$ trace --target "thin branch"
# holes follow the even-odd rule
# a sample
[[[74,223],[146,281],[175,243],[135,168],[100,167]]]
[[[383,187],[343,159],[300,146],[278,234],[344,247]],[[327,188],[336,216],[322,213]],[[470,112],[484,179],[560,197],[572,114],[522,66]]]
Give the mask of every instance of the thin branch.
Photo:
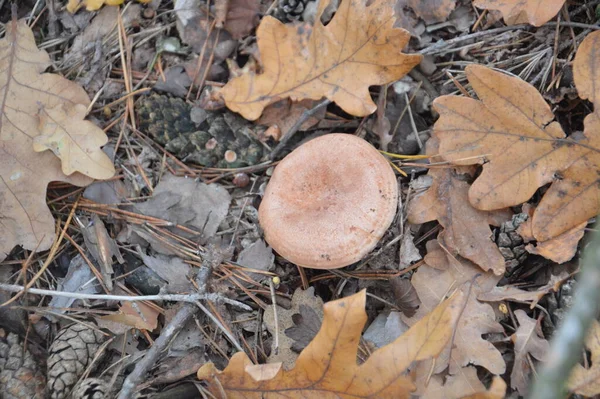
[[[206,300],[214,302],[222,302],[252,312],[252,308],[245,304],[222,296],[214,293],[171,294],[152,295],[140,296],[113,295],[95,294],[90,294],[62,291],[56,291],[44,289],[30,288],[27,293],[40,295],[44,295],[56,297],[66,297],[80,299],[113,300],[116,301],[166,301],[194,303],[200,300]],[[20,285],[0,284],[0,290],[10,292],[22,292],[26,288]]]

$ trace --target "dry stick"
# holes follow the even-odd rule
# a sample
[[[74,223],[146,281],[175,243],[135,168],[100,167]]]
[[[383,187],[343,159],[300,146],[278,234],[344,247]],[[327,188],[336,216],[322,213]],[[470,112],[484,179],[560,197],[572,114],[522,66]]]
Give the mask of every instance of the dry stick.
[[[134,392],[139,384],[142,382],[150,368],[154,366],[159,356],[167,347],[173,338],[195,314],[199,312],[199,308],[196,304],[188,303],[182,307],[168,324],[164,327],[159,336],[143,358],[136,364],[135,368],[126,378],[117,399],[128,399],[134,396]],[[205,295],[207,290],[209,279],[213,269],[217,267],[222,261],[224,256],[219,250],[210,245],[202,263],[203,265],[198,272],[196,279],[198,286],[198,295]]]
[[[586,334],[593,320],[597,317],[600,306],[600,232],[598,231],[593,234],[592,240],[584,251],[581,273],[578,283],[578,287],[574,296],[574,301],[562,324],[555,333],[547,359],[533,386],[529,399],[561,399],[567,397],[565,384],[573,367],[580,359]]]
[[[135,302],[142,301],[169,301],[178,302],[195,303],[200,300],[208,300],[214,302],[223,302],[241,309],[248,311],[254,310],[247,305],[215,293],[209,293],[201,294],[197,293],[189,294],[167,294],[157,295],[135,296],[100,294],[87,294],[64,291],[57,291],[44,289],[30,288],[27,293],[38,295],[43,295],[55,297],[66,297],[78,299],[100,300],[121,301]],[[20,285],[0,284],[0,291],[15,292],[22,292],[26,288]]]
[[[284,134],[279,143],[272,152],[269,157],[270,161],[271,160],[275,159],[277,155],[281,152],[288,142],[293,136],[300,128],[303,123],[320,110],[330,104],[332,100],[325,99],[314,107],[312,109],[304,111],[300,117],[292,127]]]

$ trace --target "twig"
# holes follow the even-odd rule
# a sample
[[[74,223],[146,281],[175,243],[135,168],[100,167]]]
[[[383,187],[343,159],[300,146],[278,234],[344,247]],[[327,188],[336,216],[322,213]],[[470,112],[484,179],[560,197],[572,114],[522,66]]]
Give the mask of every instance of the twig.
[[[128,399],[134,397],[134,392],[158,359],[160,355],[167,347],[171,341],[185,325],[199,310],[195,303],[187,303],[182,307],[168,324],[164,327],[159,336],[143,358],[136,365],[134,369],[127,377],[124,382],[121,390],[118,395],[117,399]],[[219,265],[223,259],[223,254],[215,247],[209,246],[201,267],[196,278],[198,286],[198,295],[205,295],[208,287],[208,281],[213,269]]]
[[[66,297],[78,299],[101,300],[126,301],[132,302],[141,301],[167,301],[193,303],[200,300],[206,300],[214,302],[222,302],[251,312],[253,309],[247,305],[237,301],[227,298],[215,293],[206,293],[202,294],[198,293],[188,294],[166,294],[156,295],[136,296],[97,294],[90,294],[62,291],[56,291],[44,289],[30,288],[26,291],[31,294],[51,296],[54,297]],[[21,285],[0,284],[0,291],[15,292],[20,292],[26,289]]]
[[[426,55],[430,55],[434,54],[441,53],[448,51],[448,47],[450,47],[455,44],[485,36],[492,35],[508,31],[529,28],[530,26],[526,24],[521,24],[519,25],[507,26],[499,28],[482,31],[462,36],[457,37],[453,39],[445,41],[441,40],[419,51],[420,54]]]
[[[292,127],[284,134],[279,143],[272,152],[269,157],[270,161],[271,160],[275,159],[278,154],[282,151],[289,141],[293,136],[300,128],[303,123],[320,110],[330,104],[332,100],[325,99],[314,107],[312,109],[304,111],[300,117]]]
[[[581,274],[578,280],[579,284],[574,296],[574,301],[562,324],[555,334],[547,357],[548,361],[544,365],[533,386],[529,399],[561,399],[567,397],[565,384],[573,367],[578,361],[581,355],[585,338],[589,327],[598,314],[600,306],[600,232],[595,232],[592,240],[585,250],[581,270]]]

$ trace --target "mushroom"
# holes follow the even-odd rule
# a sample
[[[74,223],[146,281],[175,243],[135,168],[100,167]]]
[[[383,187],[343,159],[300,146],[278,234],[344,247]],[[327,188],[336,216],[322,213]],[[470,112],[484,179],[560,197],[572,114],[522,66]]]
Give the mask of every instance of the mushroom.
[[[259,209],[259,221],[264,231],[266,241],[283,257],[300,266],[319,269],[331,269],[344,267],[360,260],[374,248],[394,219],[397,207],[398,187],[395,174],[388,162],[377,150],[366,141],[353,135],[340,133],[333,133],[312,140],[302,145],[287,156],[276,166]]]

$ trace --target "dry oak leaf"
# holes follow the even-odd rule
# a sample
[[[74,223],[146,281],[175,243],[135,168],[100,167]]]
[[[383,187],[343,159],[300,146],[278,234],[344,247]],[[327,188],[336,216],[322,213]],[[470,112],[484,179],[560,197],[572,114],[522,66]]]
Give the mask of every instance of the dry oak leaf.
[[[101,8],[103,5],[116,6],[123,4],[125,0],[69,0],[66,7],[69,12],[74,13],[82,7],[85,6],[87,11],[95,11]],[[143,3],[148,3],[152,0],[138,0],[138,2]]]
[[[477,371],[475,367],[471,366],[463,367],[456,375],[450,375],[446,377],[445,382],[443,377],[439,375],[432,376],[428,386],[421,399],[504,399],[506,392],[506,384],[501,377],[495,376],[488,391],[477,375]]]
[[[421,266],[412,277],[412,282],[422,303],[414,316],[410,318],[403,317],[403,321],[412,326],[420,321],[443,300],[446,293],[467,282],[474,282],[463,312],[458,323],[453,341],[440,356],[436,359],[434,373],[442,372],[449,365],[449,371],[452,376],[459,373],[461,368],[470,364],[484,367],[494,374],[500,375],[505,372],[506,366],[501,353],[493,345],[482,337],[483,334],[504,332],[503,328],[496,320],[493,308],[488,304],[482,303],[476,299],[479,294],[489,291],[495,286],[501,277],[490,272],[482,273],[480,268],[467,260],[447,253],[446,258],[446,265],[444,270],[435,269],[426,264]],[[440,242],[431,239],[426,245],[428,251],[434,251],[440,246]],[[426,368],[428,374],[432,369]]]
[[[63,174],[69,175],[78,172],[93,178],[101,180],[111,178],[115,172],[113,163],[100,148],[107,143],[108,138],[103,131],[91,122],[83,120],[86,115],[87,106],[79,104],[66,109],[60,104],[52,108],[40,110],[40,134],[34,138],[33,145],[34,151],[39,152],[50,150],[61,160]]]
[[[570,392],[590,397],[600,394],[600,323],[596,320],[594,320],[587,334],[585,342],[585,347],[591,354],[591,365],[587,368],[580,364],[576,364],[572,371],[567,383],[567,386]]]
[[[492,240],[491,221],[490,212],[478,210],[471,205],[468,199],[469,185],[464,181],[460,180],[454,168],[443,168],[441,169],[430,169],[428,175],[434,179],[432,185],[427,191],[414,197],[408,208],[408,222],[415,224],[421,224],[437,219],[444,228],[445,241],[449,248],[457,251],[459,255],[472,261],[486,271],[490,270],[499,276],[505,272],[505,260],[497,246]]]
[[[231,79],[218,93],[225,102],[227,107],[249,120],[257,120],[267,105],[289,97],[294,101],[305,99],[318,100],[325,97],[335,102],[347,113],[358,116],[363,116],[373,113],[377,107],[369,95],[369,86],[386,84],[401,78],[420,62],[422,56],[404,54],[399,51],[406,46],[410,36],[406,30],[394,28],[394,0],[374,0],[367,6],[368,0],[342,0],[336,13],[328,25],[324,26],[319,19],[329,2],[319,1],[313,29],[303,25],[285,24],[270,16],[264,16],[257,30],[257,41],[263,68],[260,74],[249,72]]]
[[[502,13],[504,20],[507,25],[511,25],[523,23],[528,23],[538,27],[549,21],[556,16],[565,2],[565,0],[474,0],[473,3],[476,7],[484,9],[498,10]]]
[[[35,153],[32,145],[39,133],[39,121],[38,114],[42,105],[47,111],[61,105],[68,108],[79,104],[86,106],[91,102],[84,90],[76,84],[57,75],[43,72],[51,64],[47,52],[37,49],[32,31],[25,22],[14,19],[6,25],[6,35],[0,42],[0,225],[2,229],[0,236],[0,261],[17,245],[22,245],[25,249],[42,251],[48,249],[54,241],[54,221],[46,203],[46,192],[48,183],[52,181],[62,181],[82,186],[92,183],[92,179],[79,173],[68,176],[61,171],[61,161],[50,151]]]
[[[481,100],[452,96],[443,96],[435,100],[434,107],[441,115],[433,128],[440,141],[439,151],[445,159],[459,165],[484,163],[482,172],[469,189],[469,200],[476,208],[484,210],[500,209],[526,202],[543,185],[553,182],[535,211],[532,219],[533,235],[539,241],[546,241],[557,236],[596,215],[600,209],[598,178],[600,167],[600,119],[595,112],[585,118],[585,130],[583,134],[575,132],[567,138],[552,113],[549,106],[535,88],[522,80],[478,65],[471,65],[466,68],[467,78]],[[595,73],[600,74],[593,61],[589,60],[587,65]],[[575,63],[582,62],[582,58],[578,52]],[[578,88],[586,85],[580,81]]]
[[[551,292],[558,292],[558,291],[563,283],[574,274],[563,269],[558,275],[551,275],[550,280],[544,285],[533,291],[527,291],[514,286],[508,285],[500,287],[495,287],[491,290],[487,292],[481,293],[477,296],[478,300],[486,302],[498,302],[506,300],[522,303],[530,303],[530,309],[535,308],[538,302],[546,295]]]
[[[407,370],[412,362],[436,357],[450,341],[455,326],[463,307],[466,295],[462,290],[446,300],[404,334],[391,343],[374,352],[363,364],[357,366],[357,353],[361,332],[367,319],[365,311],[366,291],[325,304],[323,324],[316,337],[299,356],[294,369],[286,371],[276,364],[254,366],[244,352],[235,353],[227,368],[220,373],[210,362],[198,370],[198,378],[206,381],[209,390],[217,398],[306,398],[310,397],[329,398],[409,398],[415,386]]]
[[[519,309],[514,312],[519,324],[519,326],[511,338],[514,343],[515,356],[513,368],[511,375],[511,386],[517,389],[521,395],[526,395],[528,386],[529,376],[531,369],[527,356],[529,354],[538,360],[543,361],[549,351],[550,346],[547,340],[539,336],[540,329],[536,320],[529,317],[523,310]]]

